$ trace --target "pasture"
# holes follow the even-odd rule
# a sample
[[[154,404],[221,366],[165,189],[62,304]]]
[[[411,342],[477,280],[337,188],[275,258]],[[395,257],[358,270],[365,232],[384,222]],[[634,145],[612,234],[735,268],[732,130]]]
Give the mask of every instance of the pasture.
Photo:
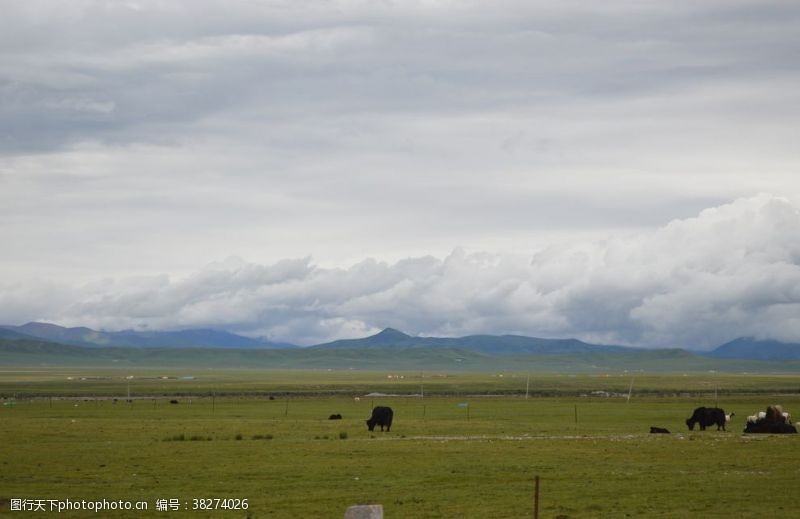
[[[25,515],[8,511],[11,498],[148,501],[148,516],[191,517],[341,517],[348,504],[382,503],[387,517],[429,518],[440,517],[498,518],[531,517],[533,476],[541,476],[541,517],[725,517],[792,516],[797,509],[796,483],[800,477],[800,439],[796,436],[742,436],[746,415],[775,402],[800,415],[800,378],[788,375],[635,375],[633,398],[592,396],[592,391],[628,392],[632,374],[577,376],[539,375],[530,379],[530,398],[525,399],[526,374],[439,374],[339,372],[208,371],[201,373],[160,375],[158,370],[46,370],[0,371],[0,470],[0,514]],[[728,432],[689,432],[683,422],[695,407],[716,402],[736,414]],[[364,423],[373,405],[390,405],[396,413],[391,433],[368,432]],[[247,498],[248,510],[191,511],[195,498]],[[155,512],[156,500],[175,498],[182,504],[179,511]],[[103,513],[107,517],[140,517],[140,511]],[[652,425],[670,428],[671,435],[648,435]],[[94,512],[61,513],[65,517],[98,517]],[[343,420],[327,420],[332,413],[342,413]],[[367,397],[374,390],[391,396]],[[132,402],[125,402],[129,386]]]

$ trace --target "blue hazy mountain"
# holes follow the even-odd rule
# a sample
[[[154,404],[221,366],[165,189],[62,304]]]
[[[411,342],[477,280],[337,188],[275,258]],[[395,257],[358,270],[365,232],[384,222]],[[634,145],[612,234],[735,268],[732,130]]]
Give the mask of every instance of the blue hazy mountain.
[[[188,330],[177,332],[100,332],[86,328],[66,328],[40,323],[30,323],[23,327],[0,327],[0,364],[26,366],[102,366],[267,368],[272,369],[452,369],[462,371],[480,371],[502,369],[550,372],[605,372],[623,370],[672,371],[800,371],[800,360],[757,360],[737,358],[717,358],[680,349],[641,349],[617,346],[595,345],[572,339],[542,339],[511,335],[498,336],[478,335],[456,338],[413,337],[393,329],[365,338],[337,341],[306,348],[292,347],[265,347],[261,341],[214,330]],[[781,355],[796,354],[800,346],[777,343]],[[31,333],[48,334],[61,340],[32,337]],[[763,356],[765,351],[762,344],[755,351]],[[771,343],[775,341],[748,341],[744,343]],[[754,354],[746,350],[736,355]],[[30,333],[16,331],[23,328]]]
[[[36,337],[18,332],[11,329],[0,327],[0,339],[13,340],[35,340]]]
[[[636,350],[628,347],[609,345],[594,345],[574,339],[547,339],[514,335],[472,335],[455,338],[423,337],[411,336],[392,328],[387,328],[377,334],[364,338],[339,340],[314,346],[317,349],[355,349],[392,347],[401,348],[445,348],[458,349],[493,355],[530,354],[550,355],[580,353],[621,352]]]
[[[64,327],[48,323],[31,322],[21,326],[4,326],[0,328],[5,333],[19,334],[26,338],[32,338],[64,344],[88,347],[102,347],[106,346],[125,347],[177,347],[239,349],[278,348],[291,348],[296,346],[286,343],[279,343],[242,336],[224,331],[208,329],[193,329],[177,331],[143,331],[127,330],[114,332],[98,331],[84,327]],[[12,339],[15,337],[3,337]]]
[[[449,338],[412,336],[392,328],[387,328],[374,335],[356,339],[342,339],[301,349],[312,351],[348,351],[347,355],[356,355],[358,351],[372,350],[418,352],[423,349],[454,350],[492,356],[537,355],[562,355],[642,352],[643,349],[614,345],[596,345],[573,339],[551,339],[512,335],[473,335]],[[144,331],[128,330],[112,332],[94,330],[86,327],[64,327],[49,323],[31,322],[21,326],[0,326],[0,339],[11,341],[30,340],[93,348],[104,347],[127,348],[201,348],[249,350],[256,349],[297,349],[295,345],[242,336],[225,331],[209,329],[192,329],[176,331]],[[709,358],[766,361],[781,361],[800,360],[800,344],[740,337],[699,356]]]
[[[722,345],[711,351],[707,355],[715,358],[730,359],[738,359],[767,360],[771,361],[778,360],[800,360],[800,344],[794,343],[786,343],[773,340],[759,340],[752,338],[739,338]]]

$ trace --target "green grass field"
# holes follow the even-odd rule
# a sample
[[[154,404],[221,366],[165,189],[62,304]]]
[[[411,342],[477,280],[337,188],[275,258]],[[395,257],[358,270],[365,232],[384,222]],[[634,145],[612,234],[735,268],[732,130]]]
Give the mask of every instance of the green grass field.
[[[0,446],[0,514],[13,516],[43,515],[10,511],[10,499],[145,500],[150,505],[146,516],[189,517],[341,517],[349,504],[382,503],[387,518],[465,517],[478,518],[532,517],[533,476],[541,476],[541,517],[754,517],[785,516],[797,515],[796,487],[800,477],[800,437],[790,436],[742,436],[745,416],[774,403],[800,413],[799,377],[725,374],[635,376],[633,398],[579,396],[593,391],[628,392],[632,374],[578,376],[536,375],[529,386],[534,398],[524,399],[525,373],[481,374],[401,373],[402,379],[375,372],[278,372],[258,371],[180,372],[53,369],[0,371]],[[695,406],[715,404],[714,390],[720,406],[737,413],[728,432],[688,432],[683,422]],[[368,432],[364,423],[373,405],[390,405],[396,413],[391,433]],[[247,498],[248,510],[191,510],[195,498]],[[61,512],[59,517],[141,517],[142,512]],[[155,512],[156,500],[179,499],[181,511]],[[424,383],[425,398],[405,396],[364,397],[371,390],[403,396],[419,391]],[[674,435],[649,435],[650,425],[670,428]],[[342,413],[342,421],[326,420],[331,413]],[[125,403],[129,382],[134,403]]]

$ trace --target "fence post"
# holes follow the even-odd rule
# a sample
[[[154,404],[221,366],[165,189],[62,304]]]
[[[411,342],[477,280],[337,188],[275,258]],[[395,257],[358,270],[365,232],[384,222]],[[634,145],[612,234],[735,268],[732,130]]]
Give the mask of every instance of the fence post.
[[[538,475],[536,475],[535,478],[534,498],[534,502],[533,519],[539,519],[539,490],[540,486],[539,485],[540,479]]]
[[[577,406],[575,403],[574,410],[574,416],[575,428],[577,432],[578,420],[578,415]]]

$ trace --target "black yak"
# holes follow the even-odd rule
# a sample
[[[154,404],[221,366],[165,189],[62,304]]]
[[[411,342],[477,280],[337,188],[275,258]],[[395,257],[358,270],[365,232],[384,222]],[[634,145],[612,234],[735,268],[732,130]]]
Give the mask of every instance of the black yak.
[[[788,413],[784,413],[783,408],[777,405],[773,405],[768,407],[765,413],[761,413],[753,417],[749,417],[748,421],[743,433],[772,434],[796,434],[797,430],[795,426],[791,424],[788,418]],[[750,418],[757,418],[753,422]]]
[[[665,428],[655,427],[651,426],[650,429],[650,433],[653,434],[668,434],[671,432]]]
[[[327,418],[330,420],[340,420],[342,419],[342,415],[337,413],[338,414],[332,414]]]
[[[689,429],[693,431],[695,423],[699,423],[701,431],[712,425],[717,425],[717,430],[725,430],[725,422],[726,422],[724,410],[720,408],[712,408],[700,407],[695,409],[692,416],[685,421]]]
[[[767,407],[765,419],[767,422],[774,423],[787,423],[788,413],[784,413],[782,406],[778,405],[771,405]]]
[[[770,422],[763,421],[756,423],[747,423],[743,433],[770,434],[796,434],[797,430],[795,426],[791,424],[778,422]]]
[[[373,409],[371,418],[365,421],[369,431],[373,431],[376,425],[380,426],[382,432],[385,425],[386,431],[389,432],[392,424],[393,416],[393,410],[389,407],[378,406]]]

